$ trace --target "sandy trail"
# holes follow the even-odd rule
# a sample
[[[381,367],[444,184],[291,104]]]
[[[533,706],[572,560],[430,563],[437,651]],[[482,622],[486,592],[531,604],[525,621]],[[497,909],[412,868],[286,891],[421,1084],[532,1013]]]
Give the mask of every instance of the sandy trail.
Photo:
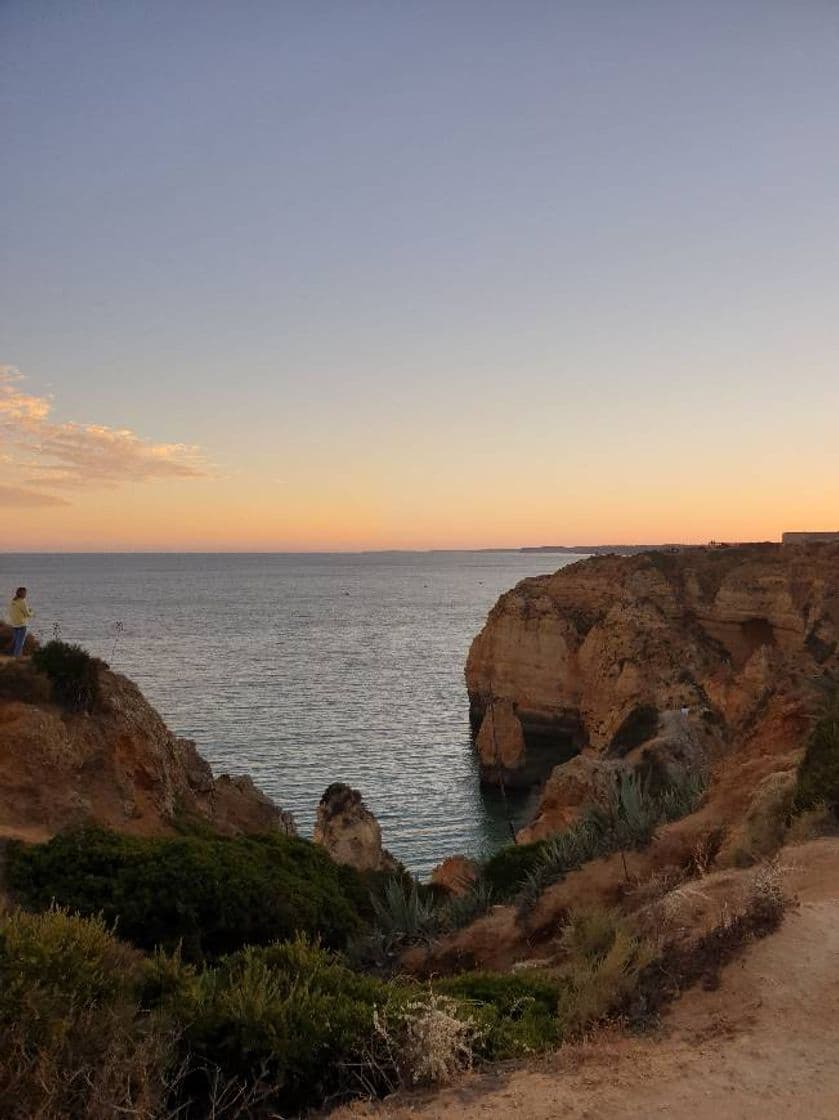
[[[658,1036],[639,1039],[611,1033],[585,1045],[567,1047],[540,1062],[510,1072],[474,1076],[431,1097],[409,1096],[378,1105],[357,1105],[340,1113],[343,1117],[374,1116],[382,1120],[444,1120],[487,1120],[517,1116],[525,1120],[630,1120],[659,1116],[703,1120],[834,1120],[839,1116],[839,840],[819,840],[785,851],[783,862],[786,889],[798,896],[799,904],[775,935],[750,947],[746,954],[725,969],[717,991],[692,990],[672,1007]]]

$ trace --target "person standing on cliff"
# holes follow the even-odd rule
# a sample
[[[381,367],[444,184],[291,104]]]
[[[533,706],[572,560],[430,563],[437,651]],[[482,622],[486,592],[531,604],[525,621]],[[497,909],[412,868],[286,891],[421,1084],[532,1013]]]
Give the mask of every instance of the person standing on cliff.
[[[12,656],[18,657],[22,654],[29,623],[34,614],[27,601],[27,588],[19,587],[9,605],[8,612],[8,619],[13,631],[13,637]]]

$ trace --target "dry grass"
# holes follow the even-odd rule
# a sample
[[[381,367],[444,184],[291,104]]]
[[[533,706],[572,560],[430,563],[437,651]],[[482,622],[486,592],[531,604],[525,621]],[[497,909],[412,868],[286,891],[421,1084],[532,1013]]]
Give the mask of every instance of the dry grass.
[[[409,1086],[446,1084],[473,1065],[475,1048],[480,1032],[474,1020],[466,1016],[454,1000],[430,991],[426,996],[411,1001],[389,1012],[375,1012],[374,1017],[374,1030],[379,1043],[387,1052],[388,1061],[398,1070],[402,1083]]]
[[[561,945],[566,957],[560,971],[564,983],[557,1011],[565,1036],[573,1035],[602,1020],[627,1001],[637,986],[640,975],[655,957],[655,947],[634,932],[626,919],[616,912],[598,907],[572,911],[561,938]]]

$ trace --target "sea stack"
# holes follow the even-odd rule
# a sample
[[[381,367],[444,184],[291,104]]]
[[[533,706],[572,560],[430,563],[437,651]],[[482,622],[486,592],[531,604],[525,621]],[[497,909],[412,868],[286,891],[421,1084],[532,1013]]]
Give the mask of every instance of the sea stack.
[[[333,783],[325,791],[318,805],[313,838],[315,843],[321,845],[335,862],[351,866],[359,871],[391,871],[397,868],[397,862],[382,846],[381,828],[376,818],[365,805],[360,792],[343,783]]]

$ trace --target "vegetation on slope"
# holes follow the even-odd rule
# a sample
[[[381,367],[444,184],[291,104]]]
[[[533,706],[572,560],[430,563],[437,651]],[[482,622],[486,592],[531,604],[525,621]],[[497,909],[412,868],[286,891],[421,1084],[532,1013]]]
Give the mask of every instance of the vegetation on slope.
[[[590,859],[649,843],[662,823],[695,809],[703,788],[691,782],[653,792],[639,777],[625,777],[610,800],[564,833],[540,843],[506,849],[485,863],[476,887],[464,898],[448,899],[402,875],[380,882],[337,866],[314,844],[284,836],[221,838],[206,833],[154,839],[129,838],[90,826],[59,835],[45,845],[9,845],[6,880],[21,908],[0,917],[0,1114],[13,1120],[130,1115],[148,1120],[289,1117],[344,1098],[389,1092],[399,1086],[443,1082],[477,1061],[520,1057],[553,1047],[613,1014],[659,1007],[698,967],[693,957],[676,958],[639,934],[626,916],[599,908],[569,912],[550,969],[514,973],[470,972],[426,983],[351,966],[364,958],[359,942],[394,950],[468,923],[497,898],[526,903],[545,886]],[[773,895],[701,951],[720,961],[752,934],[766,932],[779,920],[783,902]]]
[[[352,869],[334,864],[322,849],[304,840],[278,834],[231,838],[203,835],[162,838],[131,838],[99,827],[85,827],[57,835],[47,843],[36,845],[10,844],[7,861],[7,882],[19,902],[35,910],[58,904],[86,917],[100,914],[127,940],[144,950],[179,948],[187,961],[216,958],[248,944],[262,945],[303,932],[318,936],[326,946],[339,947],[362,929],[370,901],[364,881]]]
[[[834,816],[839,816],[839,692],[833,691],[829,696],[809,735],[804,756],[799,766],[793,802],[793,811],[798,814],[825,804]]]
[[[529,1055],[559,1043],[613,1013],[640,1008],[653,1013],[684,984],[720,965],[746,940],[776,928],[784,903],[772,885],[756,894],[744,912],[707,935],[694,950],[676,955],[641,938],[620,914],[598,909],[570,913],[561,940],[561,959],[551,971],[512,974],[468,973],[429,985],[357,973],[338,955],[304,938],[238,950],[209,966],[197,967],[161,950],[148,956],[119,941],[100,917],[82,918],[54,909],[37,915],[15,909],[0,916],[0,1115],[11,1120],[108,1120],[123,1114],[144,1120],[269,1119],[359,1095],[382,1094],[401,1085],[442,1083],[477,1061]]]
[[[694,812],[704,796],[705,782],[692,777],[653,792],[643,777],[631,772],[619,778],[607,803],[592,809],[576,824],[551,837],[527,844],[505,846],[480,866],[477,880],[465,895],[450,899],[425,892],[410,880],[393,879],[375,903],[379,944],[385,952],[397,946],[422,941],[465,926],[486,911],[491,904],[517,902],[525,911],[545,888],[590,861],[620,851],[641,849],[650,844],[661,825]]]
[[[32,652],[31,661],[36,671],[46,676],[50,682],[54,700],[69,711],[92,712],[96,706],[100,690],[100,671],[108,668],[106,663],[92,656],[80,646],[66,643],[58,640],[53,640]]]

